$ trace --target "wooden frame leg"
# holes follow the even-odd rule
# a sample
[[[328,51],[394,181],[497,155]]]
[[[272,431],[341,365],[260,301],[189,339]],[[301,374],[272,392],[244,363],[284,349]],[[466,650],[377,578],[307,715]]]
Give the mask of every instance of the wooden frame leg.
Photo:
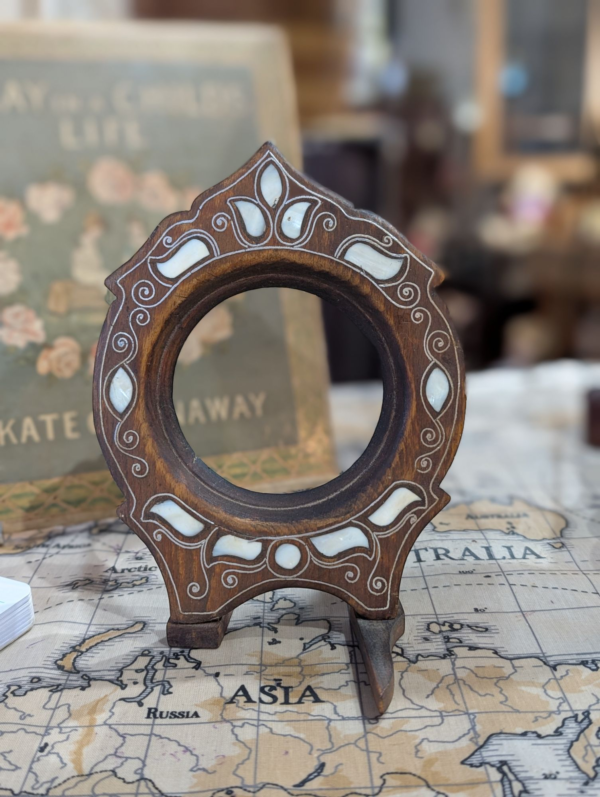
[[[387,620],[368,620],[357,615],[352,608],[348,607],[351,625],[359,647],[369,680],[372,704],[367,700],[363,707],[368,716],[378,716],[386,711],[393,697],[395,684],[392,651],[396,642],[405,631],[405,617],[401,605],[398,615],[394,618]]]
[[[175,647],[201,649],[215,649],[220,646],[228,626],[232,613],[230,612],[217,620],[203,623],[183,623],[169,620],[167,624],[167,641],[170,647]]]

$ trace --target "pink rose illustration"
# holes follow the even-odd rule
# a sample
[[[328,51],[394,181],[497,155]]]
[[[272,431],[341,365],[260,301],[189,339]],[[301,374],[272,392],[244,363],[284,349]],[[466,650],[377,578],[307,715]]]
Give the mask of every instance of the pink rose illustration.
[[[37,372],[41,375],[45,375],[52,374],[58,378],[65,379],[69,379],[78,371],[81,366],[82,359],[81,354],[81,347],[77,341],[73,338],[68,336],[63,336],[55,339],[54,343],[50,346],[44,348],[38,357],[36,365]]]
[[[5,296],[11,294],[17,289],[21,282],[22,276],[19,264],[17,260],[9,256],[6,252],[0,251],[0,296]]]
[[[105,224],[102,218],[96,213],[89,213],[85,220],[84,230],[79,238],[79,244],[73,251],[71,258],[71,274],[74,280],[81,285],[98,289],[104,295],[104,281],[109,273],[104,267],[104,261],[98,243],[105,229]]]
[[[232,315],[228,308],[223,305],[219,305],[213,309],[197,324],[188,337],[181,350],[178,361],[185,366],[190,365],[204,355],[210,346],[230,338],[233,334],[233,320]]]
[[[103,204],[123,204],[129,202],[135,193],[136,185],[136,177],[127,164],[115,158],[106,157],[98,160],[93,166],[87,175],[87,186],[94,199]]]
[[[46,338],[43,322],[33,310],[21,304],[16,304],[5,308],[0,315],[0,340],[6,345],[24,349],[28,343],[43,343]]]
[[[24,223],[24,211],[20,202],[0,197],[0,235],[7,241],[11,241],[19,237],[24,235],[28,232],[28,228]]]
[[[137,198],[142,207],[150,211],[157,211],[167,213],[176,210],[178,206],[178,193],[171,185],[168,178],[164,172],[160,171],[154,171],[143,174],[139,181],[138,194]]]
[[[62,217],[64,213],[74,202],[75,192],[70,186],[54,182],[31,184],[27,189],[25,196],[25,202],[29,210],[39,216],[42,222],[46,224],[57,223]]]

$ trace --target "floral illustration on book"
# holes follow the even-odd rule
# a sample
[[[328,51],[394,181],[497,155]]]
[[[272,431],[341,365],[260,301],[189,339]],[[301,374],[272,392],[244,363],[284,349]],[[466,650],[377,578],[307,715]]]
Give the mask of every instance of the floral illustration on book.
[[[108,240],[117,237],[122,243],[118,257],[124,262],[141,246],[156,223],[166,214],[189,206],[202,189],[196,186],[174,186],[166,173],[160,170],[150,170],[138,174],[125,161],[112,157],[101,157],[91,164],[85,176],[84,185],[78,186],[55,180],[30,183],[20,197],[0,196],[0,343],[25,366],[32,367],[40,378],[67,380],[80,373],[87,379],[91,378],[96,348],[97,335],[107,308],[104,281],[117,262]],[[78,202],[82,197],[86,199],[86,207],[69,256],[69,279],[54,279],[45,287],[42,297],[31,290],[26,283],[34,278],[39,264],[21,260],[13,250],[25,236],[44,234],[44,229],[57,225],[76,212]],[[215,345],[230,338],[234,332],[234,315],[229,307],[221,306],[210,312],[190,335],[181,355],[181,365],[187,366],[208,354]],[[77,335],[72,334],[74,324],[78,328]]]

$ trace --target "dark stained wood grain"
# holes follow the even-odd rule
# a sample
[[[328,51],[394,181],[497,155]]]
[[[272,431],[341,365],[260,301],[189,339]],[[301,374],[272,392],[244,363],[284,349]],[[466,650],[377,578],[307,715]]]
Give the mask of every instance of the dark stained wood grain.
[[[405,616],[401,605],[398,614],[393,618],[386,620],[370,620],[357,616],[353,609],[349,607],[349,614],[353,632],[359,647],[369,680],[370,691],[363,700],[363,711],[367,717],[376,717],[384,713],[389,706],[393,696],[395,683],[392,651],[395,644],[405,631]]]
[[[216,620],[202,623],[178,622],[169,619],[167,626],[167,641],[169,646],[173,648],[178,647],[196,649],[217,649],[220,645],[227,630],[231,616],[231,612]]]
[[[399,584],[405,560],[419,533],[450,499],[439,485],[452,461],[462,433],[465,400],[462,356],[446,311],[435,292],[442,273],[381,218],[357,210],[294,170],[271,144],[266,144],[237,172],[196,199],[190,211],[173,214],[161,222],[137,254],[108,278],[107,287],[115,295],[100,338],[94,377],[94,417],[99,441],[114,479],[126,497],[118,513],[151,550],[164,577],[170,599],[170,628],[217,621],[247,599],[274,588],[293,586],[323,589],[346,601],[359,616],[373,621],[399,616]],[[211,308],[236,293],[266,286],[290,287],[315,293],[349,312],[377,347],[383,364],[384,396],[381,416],[372,440],[361,458],[346,472],[322,487],[285,495],[256,494],[223,480],[194,455],[178,424],[172,400],[173,377],[178,355],[189,332]],[[329,557],[316,549],[317,536],[350,527],[360,530],[368,544]],[[175,278],[166,276],[159,270],[193,238],[205,244],[208,253]],[[185,536],[151,508],[170,500],[203,528],[194,536]],[[216,543],[225,536],[261,544],[260,554],[252,561],[213,553]],[[386,526],[375,522],[372,515],[403,488],[414,497]],[[121,369],[132,382],[132,399],[126,408],[117,412],[110,399],[111,382]],[[441,408],[435,409],[425,396],[428,379],[436,368],[448,382],[449,392]],[[235,203],[241,200],[252,203],[266,230],[252,238]],[[277,201],[267,202],[261,191],[262,178],[267,167],[276,169],[283,189]],[[281,222],[294,216],[293,204],[307,203],[297,238],[285,236]],[[300,555],[297,566],[287,571],[276,562],[280,545],[295,545]],[[372,274],[364,252],[381,262]]]

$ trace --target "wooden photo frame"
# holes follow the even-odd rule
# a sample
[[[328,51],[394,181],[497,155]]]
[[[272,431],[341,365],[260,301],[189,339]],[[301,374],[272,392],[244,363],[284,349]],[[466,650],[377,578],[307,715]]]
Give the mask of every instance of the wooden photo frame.
[[[435,292],[443,273],[376,214],[357,210],[297,171],[267,142],[241,169],[197,198],[190,211],[166,217],[134,256],[105,281],[114,298],[100,338],[94,374],[94,416],[99,442],[112,474],[126,498],[117,513],[148,546],[163,574],[171,608],[166,637],[171,647],[218,647],[234,607],[266,591],[290,585],[322,590],[344,600],[355,614],[357,633],[380,712],[393,696],[392,646],[405,627],[398,587],[406,558],[419,533],[451,499],[440,485],[455,455],[462,432],[466,404],[463,356],[448,313]],[[283,495],[259,495],[224,481],[193,452],[182,435],[171,397],[175,364],[189,332],[210,309],[238,291],[271,286],[291,287],[313,293],[345,309],[376,346],[382,362],[384,395],[380,419],[368,447],[352,466],[326,485]]]

